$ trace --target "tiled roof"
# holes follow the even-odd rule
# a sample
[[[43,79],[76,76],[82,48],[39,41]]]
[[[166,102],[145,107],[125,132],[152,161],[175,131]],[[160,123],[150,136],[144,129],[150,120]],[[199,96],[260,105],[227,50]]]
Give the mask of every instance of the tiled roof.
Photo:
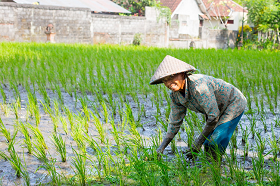
[[[203,2],[210,16],[229,16],[230,12],[230,10],[231,8],[233,12],[243,12],[243,9],[244,8],[235,2],[231,0],[203,0]],[[244,9],[244,13],[245,11],[247,14],[247,10]]]
[[[160,0],[162,6],[165,6],[170,8],[172,13],[173,13],[178,6],[181,2],[183,0]]]

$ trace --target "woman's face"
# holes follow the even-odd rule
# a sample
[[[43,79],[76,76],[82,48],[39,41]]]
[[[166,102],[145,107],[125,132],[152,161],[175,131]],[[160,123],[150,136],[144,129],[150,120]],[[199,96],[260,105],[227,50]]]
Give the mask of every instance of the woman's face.
[[[164,83],[166,87],[174,92],[179,91],[184,89],[185,82],[185,78],[184,73],[180,73],[178,74],[172,75],[167,77],[163,79],[163,83]]]

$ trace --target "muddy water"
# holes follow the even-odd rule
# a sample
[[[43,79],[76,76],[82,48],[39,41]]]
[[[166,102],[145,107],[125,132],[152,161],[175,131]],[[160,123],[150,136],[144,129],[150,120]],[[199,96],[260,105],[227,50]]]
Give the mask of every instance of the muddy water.
[[[45,114],[41,105],[40,106],[40,110],[41,120],[39,128],[43,135],[48,146],[47,153],[48,158],[55,158],[57,161],[55,165],[59,173],[62,172],[66,175],[73,175],[74,173],[71,167],[71,159],[74,155],[71,148],[78,149],[71,135],[65,135],[61,123],[58,128],[58,132],[66,140],[67,154],[67,161],[63,163],[52,142],[50,137],[53,131],[53,125],[49,116]],[[29,155],[23,142],[24,136],[19,132],[16,138],[15,148],[22,160],[25,160],[26,166],[30,177],[31,185],[36,185],[40,183],[45,183],[50,181],[45,170],[41,168],[42,162],[37,159],[34,155]],[[149,144],[149,138],[156,133],[157,126],[155,117],[156,113],[156,108],[150,100],[151,96],[146,97],[138,95],[141,106],[143,104],[146,111],[146,116],[141,116],[141,123],[143,123],[143,128],[138,128],[143,138],[147,139],[147,144]],[[269,139],[272,135],[271,128],[271,123],[274,125],[276,119],[280,118],[279,111],[277,111],[275,116],[267,110],[262,120],[260,115],[254,114],[256,118],[256,129],[266,141],[266,147],[265,152],[267,152],[271,149],[269,145]],[[0,159],[0,184],[7,185],[24,185],[24,179],[15,177],[15,172],[9,162],[1,158]],[[244,114],[238,127],[237,137],[238,151],[237,149],[238,158],[242,159],[244,147],[241,142],[242,136],[241,124],[244,130],[246,126],[250,129],[250,119]],[[16,120],[12,108],[8,114],[4,114],[4,112],[1,108],[0,112],[0,116],[5,126],[13,133],[15,128]],[[75,99],[66,93],[63,93],[64,105],[69,108],[72,112],[77,113],[81,112],[81,103],[75,101]],[[26,91],[20,86],[21,100],[21,108],[19,112],[20,121],[26,122],[27,108],[27,104],[28,100]],[[251,157],[256,156],[256,143],[251,134],[249,134],[250,151],[248,157],[249,157],[244,165],[246,169],[250,170],[252,168]],[[176,145],[180,152],[186,150],[187,144],[183,141],[187,141],[187,136],[185,132],[181,132],[181,140],[177,140]],[[130,104],[136,119],[138,112],[137,105],[130,96],[127,96],[127,101]],[[4,137],[0,135],[0,150],[8,154],[6,141]],[[90,122],[89,134],[95,139],[97,140],[98,134],[92,122]],[[5,87],[5,92],[8,97],[7,103],[10,103],[14,102],[13,92],[6,88]],[[112,144],[114,144],[113,138],[109,131],[111,128],[109,124],[104,125],[108,131],[108,137]],[[168,155],[171,160],[174,156],[169,145],[164,153]],[[57,95],[51,91],[48,91],[48,94],[51,99],[58,99]],[[279,139],[280,127],[274,128],[277,140]],[[96,98],[92,95],[88,95],[88,99],[96,103]],[[165,113],[165,107],[166,103],[164,100],[161,109],[161,113]],[[43,101],[43,97],[38,93],[36,93],[37,99]],[[119,123],[120,119],[117,113],[114,121]],[[263,120],[267,125],[267,132],[264,131]],[[28,122],[34,124],[34,119],[28,119]],[[266,161],[271,155],[265,157]],[[230,154],[229,149],[227,149],[227,154]],[[115,98],[116,102],[119,102],[117,98]],[[101,106],[98,110],[101,112]]]

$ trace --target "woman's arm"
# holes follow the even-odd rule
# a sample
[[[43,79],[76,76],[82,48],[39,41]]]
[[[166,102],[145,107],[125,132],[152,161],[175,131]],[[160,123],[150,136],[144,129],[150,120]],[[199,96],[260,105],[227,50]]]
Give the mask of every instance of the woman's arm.
[[[186,107],[180,104],[178,99],[177,99],[173,93],[170,94],[171,102],[171,110],[168,128],[166,135],[163,141],[157,150],[158,153],[163,153],[164,150],[172,140],[178,132],[180,129],[180,125],[181,127],[184,118],[186,114]]]

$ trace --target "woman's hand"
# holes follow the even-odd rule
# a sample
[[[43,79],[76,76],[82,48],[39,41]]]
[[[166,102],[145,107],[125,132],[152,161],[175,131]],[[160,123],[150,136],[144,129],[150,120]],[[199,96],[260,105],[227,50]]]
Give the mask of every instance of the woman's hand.
[[[196,156],[198,152],[199,154],[200,148],[197,148],[193,146],[190,148],[188,147],[187,151],[186,149],[186,155],[185,153],[186,158],[190,159],[194,159]]]

